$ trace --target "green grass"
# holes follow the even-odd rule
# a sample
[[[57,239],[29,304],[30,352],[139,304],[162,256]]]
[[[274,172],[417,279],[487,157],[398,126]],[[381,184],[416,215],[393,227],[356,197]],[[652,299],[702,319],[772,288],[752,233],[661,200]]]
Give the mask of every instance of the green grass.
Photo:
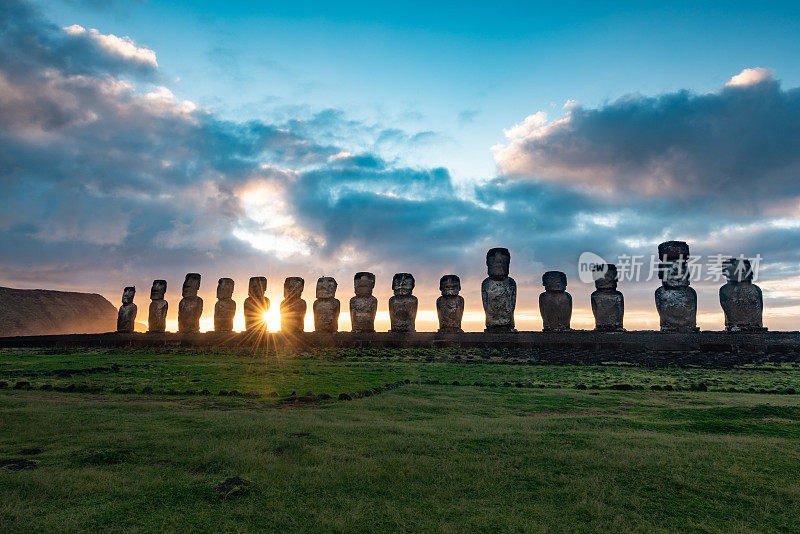
[[[719,392],[714,389],[800,389],[800,370],[792,365],[728,369],[644,369],[627,366],[542,366],[450,351],[318,351],[300,354],[6,351],[0,354],[0,379],[11,385],[23,379],[35,386],[85,384],[104,388],[92,394],[0,389],[0,459],[28,457],[38,463],[37,470],[0,471],[0,531],[391,531],[689,531],[708,532],[795,531],[800,523],[800,395]],[[292,391],[339,395],[406,379],[412,383],[366,398],[299,405],[280,402]],[[611,384],[688,386],[703,381],[711,391],[614,391]],[[213,395],[115,394],[115,386],[178,391],[208,389]],[[236,475],[252,484],[226,496],[214,492],[217,484]],[[258,392],[254,397],[219,397],[220,389]],[[110,370],[65,376],[64,370],[108,368]],[[453,386],[451,381],[492,383],[496,386]],[[20,456],[21,448],[42,448],[40,455]],[[502,387],[503,381],[544,387]],[[578,383],[601,389],[575,390]]]

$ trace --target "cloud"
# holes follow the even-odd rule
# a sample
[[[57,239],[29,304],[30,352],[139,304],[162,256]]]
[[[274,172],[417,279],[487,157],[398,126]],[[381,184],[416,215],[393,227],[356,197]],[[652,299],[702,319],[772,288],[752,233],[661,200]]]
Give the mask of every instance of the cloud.
[[[86,39],[95,44],[102,50],[107,53],[127,61],[144,65],[157,70],[158,66],[155,51],[144,47],[139,47],[129,36],[121,37],[111,34],[102,34],[96,29],[89,29],[88,31],[77,23],[63,28],[66,34],[76,39]]]
[[[495,160],[503,176],[546,181],[606,195],[631,195],[638,198],[658,196],[705,203],[720,209],[730,206],[758,212],[768,210],[781,200],[800,197],[800,182],[796,178],[800,170],[800,89],[783,90],[767,69],[745,69],[718,91],[704,94],[681,91],[654,97],[628,95],[595,109],[572,105],[561,119],[550,120],[540,111],[506,131],[507,143],[495,147]]]

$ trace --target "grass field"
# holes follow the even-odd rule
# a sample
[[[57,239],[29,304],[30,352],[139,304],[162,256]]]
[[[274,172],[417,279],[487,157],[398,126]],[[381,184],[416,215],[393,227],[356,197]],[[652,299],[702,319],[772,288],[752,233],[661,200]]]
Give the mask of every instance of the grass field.
[[[0,531],[401,531],[607,531],[796,532],[800,523],[800,394],[800,368],[788,364],[730,369],[645,369],[621,365],[583,366],[529,365],[522,356],[509,361],[491,353],[447,351],[320,351],[298,354],[19,351],[0,352],[0,433],[0,521]],[[14,469],[11,459],[35,462],[36,469]],[[247,481],[217,488],[232,476]],[[345,392],[354,400],[336,400]]]

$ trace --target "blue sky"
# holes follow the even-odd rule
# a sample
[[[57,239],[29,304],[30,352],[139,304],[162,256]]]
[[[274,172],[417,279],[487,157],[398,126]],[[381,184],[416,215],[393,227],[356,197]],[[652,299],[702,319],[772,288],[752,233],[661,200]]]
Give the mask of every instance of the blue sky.
[[[577,280],[577,257],[590,250],[612,261],[622,255],[651,255],[660,241],[683,238],[702,259],[718,254],[764,256],[765,321],[772,328],[795,328],[800,307],[800,81],[800,7],[796,3],[670,2],[472,5],[463,3],[357,3],[131,2],[6,0],[0,23],[0,248],[1,285],[97,291],[117,303],[123,286],[137,284],[141,305],[153,278],[166,278],[175,304],[183,273],[201,271],[209,323],[216,279],[228,275],[237,280],[236,299],[243,300],[249,275],[267,275],[275,310],[284,276],[304,275],[310,302],[316,276],[333,275],[339,280],[340,300],[350,298],[352,273],[368,269],[378,275],[377,293],[384,316],[393,272],[414,272],[420,301],[420,329],[433,329],[439,276],[452,272],[462,276],[470,329],[481,329],[479,287],[487,248],[506,245],[512,252],[512,272],[519,286],[518,323],[523,330],[541,327],[536,303],[544,270],[565,270],[575,300],[575,326],[592,327],[587,297],[593,288]],[[658,324],[652,301],[657,280],[622,283],[630,328],[652,328]],[[699,280],[700,324],[706,328],[721,328],[717,281]]]

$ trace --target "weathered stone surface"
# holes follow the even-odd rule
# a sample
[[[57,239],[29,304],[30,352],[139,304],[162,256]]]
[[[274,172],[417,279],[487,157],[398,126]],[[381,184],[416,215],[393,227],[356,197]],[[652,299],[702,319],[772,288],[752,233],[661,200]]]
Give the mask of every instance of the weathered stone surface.
[[[460,278],[456,275],[444,275],[440,280],[440,287],[441,295],[436,301],[439,324],[439,332],[456,333],[463,332],[461,326],[464,310],[464,298],[458,294],[461,289]]]
[[[248,296],[244,303],[245,326],[247,330],[251,330],[266,327],[265,316],[269,309],[270,303],[269,299],[264,296],[267,288],[267,278],[260,276],[250,278],[248,288]]]
[[[200,331],[199,323],[203,308],[203,301],[197,294],[199,290],[201,279],[201,275],[197,273],[188,273],[182,287],[182,298],[179,304],[178,315],[178,328],[180,333],[195,333]]]
[[[335,279],[331,277],[320,277],[317,282],[316,291],[316,299],[313,305],[314,323],[316,332],[338,332],[338,320],[340,312],[340,301],[334,297],[337,287],[337,283]]]
[[[565,273],[557,271],[549,271],[544,273],[542,280],[545,290],[539,297],[539,305],[542,318],[544,331],[564,331],[570,329],[570,322],[572,310],[572,298],[570,294],[566,292],[567,278]]]
[[[168,308],[168,302],[164,299],[167,287],[167,281],[158,279],[153,281],[150,294],[151,302],[149,307],[148,322],[148,331],[152,333],[163,333],[166,329],[166,319]]]
[[[415,321],[418,305],[418,297],[411,295],[416,282],[410,273],[398,273],[393,276],[392,287],[394,294],[389,300],[390,327],[390,331],[395,332],[415,332]]]
[[[284,300],[280,303],[281,323],[281,331],[284,333],[295,333],[304,331],[304,319],[307,308],[306,302],[301,299],[302,292],[304,288],[304,282],[303,278],[297,277],[289,277],[285,279],[284,288]]]
[[[513,278],[509,277],[510,259],[510,252],[505,248],[494,248],[487,251],[486,262],[489,276],[484,280],[481,287],[482,301],[486,316],[486,332],[502,333],[507,332],[516,332],[514,321],[514,312],[516,301],[516,284]]]
[[[126,333],[134,332],[135,328],[135,320],[137,313],[137,307],[133,302],[135,291],[135,286],[124,287],[122,299],[122,306],[119,308],[117,322],[117,332]]]
[[[233,331],[233,324],[236,308],[236,303],[231,299],[234,291],[234,281],[230,278],[221,278],[218,280],[217,295],[218,302],[215,304],[214,317],[214,332],[229,332]]]
[[[661,330],[665,332],[689,332],[696,331],[697,297],[695,290],[689,286],[690,280],[690,273],[688,268],[689,252],[688,246],[685,242],[669,241],[659,245],[659,255],[662,259],[658,275],[662,282],[662,286],[657,289],[655,293],[656,306],[660,317]]]
[[[723,263],[723,270],[728,282],[719,289],[720,302],[725,315],[725,329],[732,332],[741,331],[761,331],[766,330],[763,326],[762,318],[763,314],[763,299],[761,289],[751,281],[754,275],[750,261],[745,259],[730,258]]]
[[[354,277],[354,283],[355,297],[350,299],[350,311],[352,327],[352,331],[362,333],[371,332],[375,331],[374,324],[378,303],[376,298],[372,294],[375,284],[375,274],[368,272],[357,272]]]
[[[617,290],[618,276],[616,265],[612,264],[606,264],[600,277],[595,280],[596,291],[591,294],[591,305],[596,323],[595,329],[599,331],[623,331],[624,301],[622,293]]]

